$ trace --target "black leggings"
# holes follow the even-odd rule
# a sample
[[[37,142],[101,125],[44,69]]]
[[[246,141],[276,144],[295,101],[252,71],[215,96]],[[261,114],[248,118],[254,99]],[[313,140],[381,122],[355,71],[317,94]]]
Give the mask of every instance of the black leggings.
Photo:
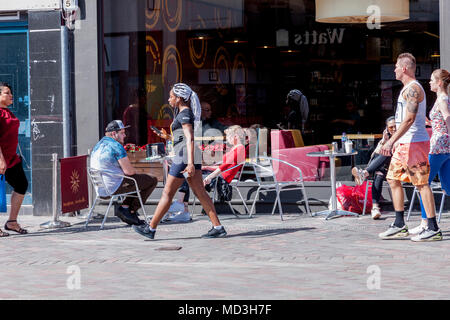
[[[19,162],[19,163],[12,167],[7,169],[5,173],[5,179],[8,184],[15,190],[13,191],[19,194],[24,195],[25,195],[26,192],[28,187],[28,181],[26,177],[23,169],[22,162]]]
[[[369,163],[365,170],[370,174],[374,174],[374,179],[372,187],[372,198],[374,203],[379,203],[382,193],[383,182],[386,176],[386,166],[389,165],[391,158],[390,156],[384,156],[380,154],[375,154]],[[382,172],[381,174],[377,174],[376,171]]]

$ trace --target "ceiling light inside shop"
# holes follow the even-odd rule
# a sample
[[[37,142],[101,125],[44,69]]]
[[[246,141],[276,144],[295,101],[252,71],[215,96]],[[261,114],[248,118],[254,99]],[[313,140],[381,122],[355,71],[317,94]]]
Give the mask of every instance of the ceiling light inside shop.
[[[246,43],[249,41],[237,39],[233,39],[235,40],[223,41],[226,43],[232,43],[237,44]]]
[[[289,50],[285,50],[279,51],[282,53],[298,53],[301,51],[297,50],[287,49]]]
[[[376,21],[380,23],[398,21],[409,19],[409,0],[332,0],[316,0],[316,21],[326,23],[366,23],[372,21]]]

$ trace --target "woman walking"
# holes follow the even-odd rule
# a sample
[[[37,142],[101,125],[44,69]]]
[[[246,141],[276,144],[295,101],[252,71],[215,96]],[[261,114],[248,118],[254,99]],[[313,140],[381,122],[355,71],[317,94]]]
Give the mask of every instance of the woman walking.
[[[28,185],[28,181],[25,175],[22,165],[22,159],[16,152],[18,144],[18,133],[20,122],[18,118],[9,110],[8,106],[12,105],[13,101],[12,89],[9,84],[0,81],[0,174],[4,174],[6,182],[14,189],[11,195],[11,207],[8,221],[4,224],[4,229],[22,234],[28,234],[27,230],[23,229],[17,222],[17,217],[25,195]],[[0,237],[5,237],[9,235],[7,232],[0,230]]]
[[[432,73],[430,81],[430,89],[438,95],[435,103],[429,114],[432,127],[432,135],[430,139],[430,151],[429,155],[430,169],[429,182],[430,184],[438,173],[442,189],[447,195],[450,195],[450,139],[449,135],[450,131],[450,104],[449,100],[450,82],[450,74],[447,70],[441,69],[437,69]],[[422,215],[422,220],[420,225],[410,230],[409,234],[419,234],[426,229],[428,225],[426,213],[419,195]]]
[[[171,125],[175,157],[169,171],[163,193],[150,223],[139,226],[133,226],[133,229],[138,233],[153,240],[157,226],[168,210],[172,202],[173,197],[183,182],[185,178],[211,220],[213,227],[205,234],[202,237],[212,238],[223,237],[227,234],[224,227],[221,225],[213,203],[206,191],[203,184],[201,168],[201,163],[194,164],[195,155],[194,152],[194,132],[199,123],[201,115],[201,107],[197,94],[187,85],[183,83],[177,83],[172,87],[168,101],[175,111],[175,117]]]

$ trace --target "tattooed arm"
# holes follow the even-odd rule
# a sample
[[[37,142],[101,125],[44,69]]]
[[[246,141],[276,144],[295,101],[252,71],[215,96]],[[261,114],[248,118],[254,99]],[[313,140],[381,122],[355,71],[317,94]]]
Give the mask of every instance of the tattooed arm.
[[[417,84],[413,84],[410,88],[403,93],[404,97],[406,100],[406,116],[390,139],[385,143],[380,151],[380,154],[387,156],[391,155],[392,148],[395,142],[403,136],[410,128],[414,122],[419,108],[419,104],[423,101],[424,97],[424,93]]]

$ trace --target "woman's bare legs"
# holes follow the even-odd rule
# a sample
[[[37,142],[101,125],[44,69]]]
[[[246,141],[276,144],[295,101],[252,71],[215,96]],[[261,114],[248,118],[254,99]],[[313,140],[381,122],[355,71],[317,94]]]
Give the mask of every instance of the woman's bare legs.
[[[219,226],[220,222],[216,212],[214,204],[205,189],[203,182],[202,174],[201,170],[196,170],[194,176],[187,179],[188,184],[193,191],[196,196],[199,200],[203,208],[207,214],[213,225],[214,226]]]
[[[149,225],[153,229],[155,229],[170,207],[174,196],[179,188],[183,182],[184,178],[177,178],[171,175],[167,175],[167,178],[165,186],[163,190],[162,196],[155,211],[152,219]]]

